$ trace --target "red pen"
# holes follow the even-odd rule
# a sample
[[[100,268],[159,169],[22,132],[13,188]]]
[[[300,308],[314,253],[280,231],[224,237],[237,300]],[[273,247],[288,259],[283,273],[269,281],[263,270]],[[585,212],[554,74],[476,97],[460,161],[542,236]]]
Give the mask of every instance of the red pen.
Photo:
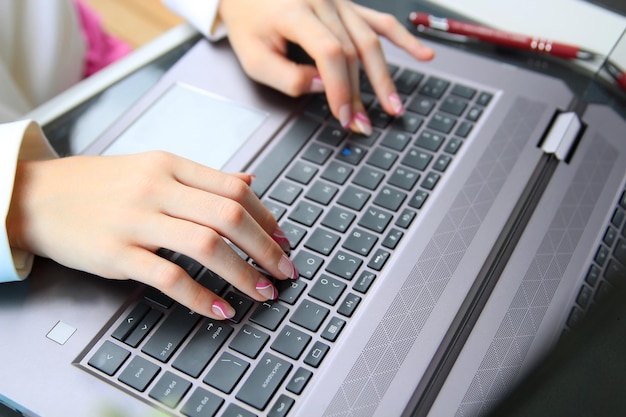
[[[409,20],[415,25],[456,35],[460,35],[477,39],[484,42],[516,49],[526,50],[543,53],[562,58],[573,59],[591,60],[595,58],[595,54],[589,51],[584,50],[576,46],[557,42],[545,39],[507,32],[471,23],[451,19],[436,17],[425,13],[413,12],[409,16]]]
[[[615,81],[616,84],[624,91],[626,91],[626,72],[621,69],[614,64],[609,61],[605,62],[605,67],[607,71]]]

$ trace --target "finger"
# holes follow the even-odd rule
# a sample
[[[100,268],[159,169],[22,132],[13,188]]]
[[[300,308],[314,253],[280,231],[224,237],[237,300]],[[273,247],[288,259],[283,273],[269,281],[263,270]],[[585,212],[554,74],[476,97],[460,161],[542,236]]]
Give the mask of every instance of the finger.
[[[208,201],[204,198],[206,193],[214,194],[240,203],[252,217],[267,233],[272,234],[278,229],[278,224],[272,214],[262,203],[247,184],[238,177],[220,172],[186,159],[176,158],[173,167],[173,174],[177,181],[191,188],[189,189],[173,187],[169,191],[179,198],[189,199],[186,204],[194,204],[199,205],[210,214],[212,200]],[[203,190],[205,193],[191,193],[192,189]],[[171,197],[163,201],[170,202],[175,202],[176,198]]]
[[[130,248],[125,253],[125,257],[121,261],[120,267],[126,272],[126,277],[139,281],[158,289],[168,296],[195,312],[216,319],[234,318],[235,310],[226,301],[198,283],[187,274],[181,267],[147,250],[139,248]]]
[[[357,59],[356,52],[351,44],[346,45],[341,42],[328,26],[326,26],[314,12],[299,14],[297,24],[288,24],[294,22],[284,22],[280,29],[285,38],[301,46],[315,62],[322,79],[331,111],[345,128],[351,125],[353,113],[352,102],[353,86],[351,80],[351,73],[350,66],[347,61]]]
[[[301,64],[295,62],[287,58],[282,52],[272,48],[269,44],[248,38],[242,41],[247,42],[246,48],[254,48],[258,52],[253,55],[246,55],[238,53],[243,66],[250,77],[261,83],[272,87],[292,97],[296,97],[306,94],[324,92],[324,87],[317,68],[311,65]],[[234,45],[235,51],[241,50]]]
[[[425,61],[432,59],[434,56],[434,51],[424,45],[412,34],[393,16],[389,14],[379,12],[372,9],[355,4],[353,4],[355,10],[376,33],[389,39],[392,43],[408,52],[417,59]]]

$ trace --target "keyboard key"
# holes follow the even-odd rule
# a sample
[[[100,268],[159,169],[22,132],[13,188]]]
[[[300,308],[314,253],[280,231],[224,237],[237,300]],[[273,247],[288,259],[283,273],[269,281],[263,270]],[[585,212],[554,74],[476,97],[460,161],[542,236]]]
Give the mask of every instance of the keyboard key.
[[[376,276],[374,273],[367,271],[363,271],[355,282],[353,286],[354,290],[364,294],[368,291],[371,286],[376,278]]]
[[[345,241],[342,246],[342,247],[352,251],[363,256],[367,256],[376,243],[378,239],[376,236],[361,229],[355,228],[350,234]]]
[[[322,222],[323,225],[337,231],[341,232],[345,232],[356,218],[355,214],[345,209],[335,206],[328,211]]]
[[[250,316],[250,321],[272,331],[276,330],[283,320],[289,311],[288,308],[280,304],[280,303],[268,301],[259,304],[254,313]]]
[[[390,249],[395,249],[395,248],[403,236],[405,234],[401,231],[396,229],[391,229],[387,234],[381,244],[385,247],[389,248]]]
[[[446,134],[450,133],[452,129],[456,123],[456,119],[443,113],[438,112],[433,115],[428,124],[428,128],[442,132]]]
[[[471,99],[475,96],[476,92],[476,89],[462,85],[458,84],[457,84],[452,87],[451,94],[453,94],[467,99]]]
[[[433,190],[434,188],[437,184],[441,177],[441,175],[434,172],[429,172],[424,178],[421,184],[422,187],[428,190]]]
[[[392,211],[394,212],[398,210],[406,198],[407,194],[403,192],[387,186],[384,186],[380,191],[376,197],[373,202],[377,205]]]
[[[333,306],[339,299],[346,287],[346,284],[323,273],[317,280],[309,292],[309,296]]]
[[[320,207],[304,201],[301,201],[289,216],[289,219],[297,222],[306,226],[312,226],[317,220],[322,213],[322,208]]]
[[[417,214],[418,213],[413,210],[409,209],[404,209],[401,214],[401,215],[397,217],[395,224],[397,226],[406,229],[409,227],[417,215]]]
[[[129,351],[109,341],[105,341],[88,362],[89,365],[110,376],[114,375],[130,355]]]
[[[424,121],[423,117],[409,111],[407,111],[401,116],[396,117],[393,123],[393,128],[399,130],[407,132],[414,134],[420,128]]]
[[[310,115],[315,116],[321,119],[327,119],[331,113],[330,107],[324,95],[323,94],[319,94],[314,96],[312,100],[308,104],[305,109],[305,112]]]
[[[249,363],[225,351],[214,364],[203,380],[207,384],[227,394],[231,392],[250,366]]]
[[[359,170],[353,179],[353,183],[361,186],[370,190],[375,190],[383,180],[385,176],[383,172],[367,166],[362,166]]]
[[[419,114],[424,116],[428,116],[436,105],[436,101],[432,98],[427,97],[423,96],[418,96],[408,104],[407,109],[411,111]]]
[[[451,138],[448,142],[444,148],[444,151],[450,154],[455,155],[458,151],[462,144],[462,141],[458,138]]]
[[[236,398],[260,410],[264,409],[276,392],[286,378],[292,367],[290,363],[270,353],[266,353],[257,364],[237,394]]]
[[[404,69],[398,76],[394,81],[396,88],[399,93],[408,95],[413,93],[424,76],[423,74],[409,69]]]
[[[330,310],[322,306],[309,300],[304,300],[296,309],[290,319],[291,322],[299,325],[315,333],[319,328],[328,314]]]
[[[298,368],[285,388],[289,391],[295,394],[300,395],[306,386],[313,374],[312,372],[307,369],[300,367],[302,368]]]
[[[278,397],[275,403],[269,411],[267,417],[286,417],[288,413],[293,406],[295,402],[295,400],[283,394]]]
[[[402,161],[402,164],[420,171],[424,171],[430,162],[434,158],[431,154],[421,151],[417,149],[413,148],[405,156]]]
[[[476,101],[479,105],[483,106],[487,106],[491,100],[493,96],[489,93],[483,92],[481,93],[480,93]]]
[[[172,364],[174,368],[196,378],[200,375],[208,364],[214,357],[224,343],[233,332],[233,328],[229,325],[223,322],[207,318],[201,327],[185,346]]]
[[[133,309],[124,320],[120,323],[116,329],[112,334],[112,337],[121,341],[124,341],[128,335],[132,332],[139,323],[148,313],[151,309],[149,306],[143,303],[138,303]]]
[[[343,192],[340,196],[337,202],[342,205],[357,211],[361,210],[369,199],[371,195],[370,193],[363,190],[363,189],[352,186],[348,186]]]
[[[385,129],[391,122],[393,120],[391,116],[378,105],[376,105],[368,112],[371,123],[373,127],[380,129]]]
[[[289,242],[291,249],[295,249],[306,235],[307,231],[302,227],[289,222],[283,222],[280,226]]]
[[[328,183],[321,181],[316,181],[312,186],[306,193],[305,197],[320,204],[324,205],[328,205],[337,193],[338,189],[337,187]]]
[[[368,267],[376,271],[380,271],[383,267],[390,256],[389,252],[382,249],[377,249],[376,251],[368,263]]]
[[[333,149],[329,147],[321,145],[318,143],[312,143],[302,155],[302,158],[311,162],[315,163],[322,166],[333,153]]]
[[[409,202],[408,201],[409,206],[410,206],[417,209],[421,209],[421,208],[425,202],[428,197],[428,193],[425,191],[421,190],[417,190]]]
[[[405,190],[411,190],[416,184],[420,177],[419,173],[410,169],[402,167],[397,167],[393,172],[391,176],[388,181],[389,184],[396,186]]]
[[[352,293],[348,293],[342,302],[337,311],[338,313],[343,315],[347,317],[351,317],[359,304],[362,298]]]
[[[218,275],[207,269],[205,269],[200,275],[197,280],[201,285],[217,294],[220,294],[228,287],[229,283]]]
[[[435,77],[429,77],[429,78],[420,90],[420,93],[427,96],[438,99],[442,97],[449,85],[449,82]]]
[[[389,170],[398,158],[398,154],[383,148],[376,148],[372,153],[370,157],[368,158],[367,163],[378,168],[385,170]]]
[[[135,356],[128,365],[122,372],[120,375],[119,380],[125,384],[141,392],[143,392],[160,371],[160,367],[152,363],[140,356]]]
[[[298,359],[310,341],[311,340],[311,336],[299,330],[288,325],[285,325],[274,341],[271,346],[272,349],[293,359]]]
[[[391,130],[386,134],[381,143],[381,145],[385,146],[397,151],[403,151],[411,140],[412,136],[409,134],[401,131]]]
[[[425,130],[421,132],[416,141],[416,145],[420,147],[430,151],[437,152],[445,140],[445,136],[437,133]]]
[[[128,337],[124,341],[124,343],[132,347],[137,347],[143,340],[147,335],[156,325],[163,315],[159,310],[152,309],[141,321],[138,325]]]
[[[467,107],[467,101],[464,100],[458,97],[452,96],[447,96],[442,102],[439,108],[439,110],[449,113],[455,116],[460,116],[464,112]]]
[[[473,122],[475,122],[479,119],[482,114],[484,108],[480,107],[474,106],[468,112],[466,116],[467,119]]]
[[[167,316],[161,325],[148,340],[142,349],[142,352],[162,362],[167,362],[199,321],[201,316],[179,304],[168,317]]]
[[[339,241],[340,240],[340,236],[331,232],[320,229],[316,229],[310,237],[305,244],[305,247],[312,250],[324,255],[328,255],[334,248]]]
[[[276,282],[276,287],[279,293],[278,300],[282,301],[288,304],[293,305],[298,300],[300,296],[304,291],[308,285],[304,281],[300,280],[292,281],[294,280],[281,280]]]
[[[382,233],[390,223],[393,217],[391,213],[390,213],[375,207],[371,206],[363,213],[363,215],[357,224],[377,233]],[[405,198],[401,198],[402,201]]]
[[[471,131],[473,127],[473,123],[466,121],[468,120],[464,120],[459,123],[459,124],[455,132],[455,135],[460,137],[465,138],[468,136]]]
[[[450,156],[444,154],[440,155],[439,155],[437,159],[433,165],[433,169],[434,169],[440,172],[445,172],[450,163],[452,159]]]
[[[253,359],[257,357],[269,339],[270,335],[249,325],[245,324],[235,336],[229,345],[231,349]]]
[[[358,165],[365,156],[367,151],[364,147],[351,143],[347,143],[336,156],[337,160],[345,162],[352,165]]]
[[[319,366],[325,357],[331,347],[317,340],[305,358],[304,361],[306,364],[315,368],[319,367]]]
[[[176,408],[183,397],[191,387],[191,383],[185,380],[169,371],[166,371],[150,392],[148,396],[171,408]]]
[[[308,184],[317,173],[318,169],[311,165],[304,163],[298,160],[292,167],[286,175],[287,178],[302,184]]]
[[[182,414],[188,417],[214,417],[224,402],[222,398],[202,388],[198,387],[180,410]]]
[[[355,275],[362,263],[361,259],[342,251],[338,251],[333,258],[325,270],[347,280],[351,280]]]
[[[291,205],[295,201],[302,191],[302,188],[294,184],[287,181],[281,181],[273,190],[270,194],[270,198],[288,205]]]
[[[231,403],[220,417],[259,417],[255,414],[233,403]]]
[[[235,323],[241,322],[254,303],[251,299],[244,295],[231,291],[226,294],[224,298],[235,310],[235,316],[229,319],[231,321]]]
[[[348,132],[344,128],[329,125],[324,127],[317,138],[317,140],[324,143],[335,147],[341,143],[346,137]]]
[[[331,161],[327,168],[324,171],[321,176],[322,178],[337,184],[344,184],[352,173],[353,172],[353,168],[335,161]]]
[[[320,256],[314,254],[307,251],[299,251],[293,259],[293,261],[298,271],[300,276],[309,279],[313,278],[321,267],[324,261]]]

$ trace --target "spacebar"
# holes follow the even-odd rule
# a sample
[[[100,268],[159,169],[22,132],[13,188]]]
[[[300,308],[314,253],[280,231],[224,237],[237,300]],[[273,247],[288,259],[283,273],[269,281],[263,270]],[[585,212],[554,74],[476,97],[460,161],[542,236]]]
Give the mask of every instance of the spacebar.
[[[260,197],[265,193],[275,180],[302,148],[318,127],[320,123],[314,121],[304,116],[300,116],[280,140],[280,141],[264,159],[254,170],[253,173],[256,177],[251,186],[252,190]]]

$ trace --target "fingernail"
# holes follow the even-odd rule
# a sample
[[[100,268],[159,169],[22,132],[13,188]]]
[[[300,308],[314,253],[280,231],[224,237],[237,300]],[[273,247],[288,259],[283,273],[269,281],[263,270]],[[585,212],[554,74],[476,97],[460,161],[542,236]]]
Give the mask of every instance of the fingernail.
[[[359,132],[367,136],[372,135],[372,128],[370,119],[362,112],[359,112],[354,116],[353,121]]]
[[[310,93],[320,93],[325,91],[325,88],[322,80],[320,76],[318,75],[313,78],[311,84],[310,89]]]
[[[235,311],[231,306],[220,301],[215,301],[212,306],[212,309],[213,313],[225,319],[229,319],[235,316]]]
[[[285,255],[283,255],[280,260],[278,265],[278,269],[287,277],[291,279],[296,279],[300,276],[295,266],[289,257]]]
[[[339,121],[342,127],[346,129],[348,129],[350,126],[351,121],[352,117],[351,111],[351,107],[349,104],[345,104],[347,105],[342,106],[339,111]]]
[[[389,98],[390,102],[394,110],[395,114],[396,115],[400,116],[404,113],[404,109],[403,104],[399,96],[395,93],[394,93],[389,96]]]
[[[260,278],[257,282],[256,289],[261,296],[267,299],[271,300],[275,300],[277,297],[277,292],[275,288],[270,281],[264,278]]]
[[[271,236],[280,246],[283,251],[289,253],[291,249],[289,240],[287,239],[285,234],[281,228],[279,226],[274,232]]]

